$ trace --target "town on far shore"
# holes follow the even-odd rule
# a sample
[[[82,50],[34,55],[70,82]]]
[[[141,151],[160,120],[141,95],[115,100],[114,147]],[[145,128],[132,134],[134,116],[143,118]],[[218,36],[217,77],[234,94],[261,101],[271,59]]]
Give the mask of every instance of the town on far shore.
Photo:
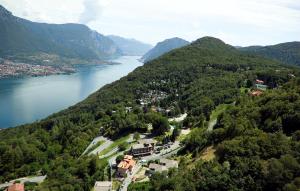
[[[21,63],[8,60],[0,59],[0,78],[16,77],[29,76],[45,76],[49,75],[66,74],[74,73],[76,71],[73,67],[65,65],[59,66],[33,64]],[[44,61],[47,62],[47,60]]]

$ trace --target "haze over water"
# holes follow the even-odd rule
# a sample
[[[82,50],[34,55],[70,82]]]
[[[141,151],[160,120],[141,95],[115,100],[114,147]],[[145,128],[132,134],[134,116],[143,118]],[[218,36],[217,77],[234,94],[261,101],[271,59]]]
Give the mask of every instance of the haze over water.
[[[112,61],[120,63],[119,65],[97,65],[80,67],[77,73],[69,75],[57,75],[41,77],[33,77],[14,79],[0,79],[0,128],[13,127],[22,124],[33,122],[46,117],[51,114],[67,108],[83,100],[89,95],[105,85],[119,79],[143,64],[137,60],[140,57],[132,56],[124,56]]]

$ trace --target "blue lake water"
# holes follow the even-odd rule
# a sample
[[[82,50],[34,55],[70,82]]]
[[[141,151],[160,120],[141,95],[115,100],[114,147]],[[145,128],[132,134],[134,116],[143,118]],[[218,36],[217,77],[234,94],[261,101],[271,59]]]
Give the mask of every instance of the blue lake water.
[[[59,111],[77,103],[103,86],[119,79],[143,64],[137,60],[140,57],[132,56],[124,56],[112,61],[121,63],[117,65],[96,65],[80,67],[78,68],[78,72],[70,75],[57,75],[41,77],[31,77],[15,79],[0,79],[0,128],[4,128],[16,126],[22,124],[29,123],[46,117],[51,114]]]

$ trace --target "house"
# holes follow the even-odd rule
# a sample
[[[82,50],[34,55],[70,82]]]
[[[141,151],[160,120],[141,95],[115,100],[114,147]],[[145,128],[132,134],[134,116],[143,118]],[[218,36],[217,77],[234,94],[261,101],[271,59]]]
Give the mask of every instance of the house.
[[[259,84],[255,84],[255,86],[257,89],[265,91],[266,90],[268,86],[267,85]]]
[[[264,81],[257,79],[256,80],[256,84],[264,84]]]
[[[94,187],[94,191],[111,191],[112,189],[112,182],[110,181],[96,181]]]
[[[264,93],[262,91],[258,90],[254,91],[253,90],[250,94],[250,95],[255,97],[258,96],[262,95]]]
[[[24,184],[18,183],[14,183],[14,184],[8,187],[6,191],[25,191]]]
[[[136,163],[136,162],[137,161],[133,160],[133,156],[129,155],[125,155],[123,160],[118,164],[117,169],[118,167],[117,172],[117,176],[122,177],[126,177],[127,174],[131,172],[134,167]]]
[[[139,140],[138,144],[132,146],[131,149],[131,154],[136,157],[145,156],[153,154],[156,142],[155,140],[151,139],[143,139]]]
[[[256,89],[264,91],[269,87],[266,85],[264,85],[264,81],[256,79],[256,81],[255,85]]]

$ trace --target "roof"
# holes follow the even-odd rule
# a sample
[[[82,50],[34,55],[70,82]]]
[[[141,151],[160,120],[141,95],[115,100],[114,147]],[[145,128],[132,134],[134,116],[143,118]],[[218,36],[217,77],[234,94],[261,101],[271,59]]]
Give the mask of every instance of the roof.
[[[134,159],[133,161],[133,157],[130,155],[125,155],[123,160],[118,164],[118,168],[126,169],[130,169],[129,168],[134,166],[136,163]]]
[[[94,187],[94,191],[110,191],[112,187],[112,182],[110,181],[96,181]]]
[[[24,186],[24,184],[16,183],[8,187],[7,191],[25,191]]]
[[[258,96],[262,95],[263,92],[258,90],[256,91],[252,91],[251,94],[253,96]]]
[[[264,82],[264,81],[257,79],[256,78],[256,83],[258,83],[263,84]]]
[[[154,163],[150,163],[149,168],[150,170],[154,170],[156,172],[160,172],[168,170],[167,169],[167,167],[159,164]]]
[[[132,146],[132,149],[137,149],[144,148],[144,144],[136,144]]]
[[[151,143],[155,144],[157,141],[153,139],[140,139],[139,142],[139,144],[153,144]]]
[[[131,155],[126,155],[125,154],[124,159],[132,160],[133,158],[133,156]]]
[[[178,166],[178,162],[174,160],[164,159],[160,159],[160,164],[162,164],[166,166],[168,168],[177,168]]]

